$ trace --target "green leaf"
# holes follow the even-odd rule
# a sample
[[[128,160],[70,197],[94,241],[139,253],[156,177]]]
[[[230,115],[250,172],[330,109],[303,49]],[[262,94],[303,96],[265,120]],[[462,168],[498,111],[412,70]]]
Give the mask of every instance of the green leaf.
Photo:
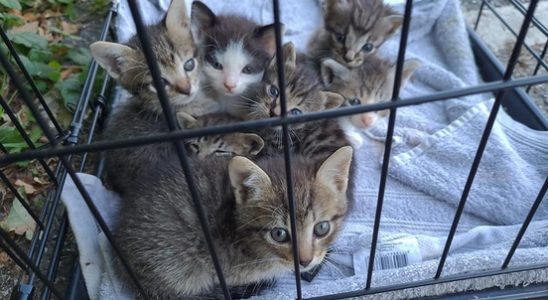
[[[42,130],[37,126],[33,126],[29,135],[30,138],[33,143],[35,143],[36,146],[40,146],[37,143],[37,142],[42,135]]]
[[[27,239],[31,240],[33,235],[36,224],[34,220],[21,203],[17,198],[15,198],[7,218],[0,223],[0,227],[5,230],[9,232],[13,232],[18,235],[22,235],[24,234]],[[20,193],[23,195],[25,193]]]
[[[59,81],[61,74],[60,76],[61,65],[58,61],[54,60],[49,63],[48,64],[49,67],[53,69],[52,70],[48,75],[48,79],[49,79],[54,82],[55,82]]]
[[[40,49],[34,48],[29,51],[28,56],[29,60],[34,61],[42,61],[40,62],[50,61],[52,57],[52,53],[53,52],[48,49]]]
[[[48,79],[50,78],[50,73],[55,72],[55,70],[49,66],[43,63],[29,60],[27,57],[21,55],[20,58],[30,75]]]
[[[69,49],[68,58],[70,59],[75,63],[79,65],[85,66],[85,65],[89,64],[89,63],[91,59],[91,55],[90,51],[86,48],[80,47],[82,48],[74,48],[70,50]]]
[[[0,0],[0,6],[6,7],[11,9],[15,9],[20,11],[22,9],[21,5],[18,0]]]
[[[17,44],[22,45],[28,48],[33,48],[46,49],[48,45],[47,39],[35,33],[29,32],[18,32],[14,33],[8,33],[8,36],[13,43]]]
[[[77,74],[73,74],[66,79],[58,82],[55,86],[58,89],[62,96],[65,107],[70,111],[73,111],[75,108],[80,96],[82,86]]]
[[[24,23],[23,19],[18,16],[7,13],[0,13],[0,19],[6,28],[9,28],[17,26],[23,25]]]

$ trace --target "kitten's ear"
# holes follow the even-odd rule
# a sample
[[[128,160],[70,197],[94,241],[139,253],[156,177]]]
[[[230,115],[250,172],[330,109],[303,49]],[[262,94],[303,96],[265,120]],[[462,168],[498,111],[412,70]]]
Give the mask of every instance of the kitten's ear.
[[[108,42],[100,41],[94,43],[90,45],[90,50],[92,55],[99,65],[104,68],[113,79],[118,79],[125,70],[129,64],[128,59],[135,55],[136,51],[128,46],[120,44]]]
[[[404,62],[401,80],[400,88],[403,89],[410,78],[416,69],[420,66],[421,62],[419,60],[415,59],[410,59],[405,61]],[[391,78],[392,82],[393,82],[395,75],[396,69],[396,65],[395,65],[391,67],[389,76],[393,77]],[[392,88],[391,86],[390,89]]]
[[[230,162],[228,166],[229,176],[237,204],[242,204],[248,201],[252,201],[258,199],[261,194],[265,192],[267,188],[271,186],[271,181],[268,175],[259,167],[247,158],[240,156],[235,156]]]
[[[340,148],[327,158],[320,167],[316,174],[316,180],[320,183],[330,188],[339,193],[346,193],[351,162],[352,160],[353,150],[351,146],[345,146]]]
[[[260,153],[264,146],[264,141],[259,135],[251,133],[235,133],[228,136],[228,138],[232,144],[233,143],[242,147],[243,151],[240,155],[248,154],[252,155],[256,155]]]
[[[199,1],[193,1],[191,8],[191,28],[194,39],[198,42],[202,41],[204,37],[204,32],[214,26],[217,18],[215,14],[203,3]]]
[[[198,120],[191,115],[187,113],[182,111],[178,111],[176,114],[177,120],[181,128],[189,129],[198,128]]]
[[[324,104],[325,109],[330,109],[339,107],[343,104],[345,100],[343,96],[337,93],[329,92],[327,91],[323,91],[319,93],[321,93],[325,99]]]
[[[347,80],[349,75],[349,71],[347,67],[330,58],[329,58],[322,61],[320,70],[321,74],[321,79],[324,86],[328,87],[334,82],[335,78],[339,78],[343,80]]]
[[[421,64],[420,60],[414,59],[409,59],[404,62],[404,64],[402,74],[402,82],[401,87],[403,88],[412,75],[415,71]]]
[[[382,20],[382,33],[386,38],[384,39],[387,39],[392,35],[402,26],[403,22],[403,16],[399,15],[388,15],[390,16],[385,16]]]
[[[258,41],[259,44],[263,45],[263,47],[270,57],[274,56],[276,52],[275,25],[273,24],[257,27],[254,34],[254,38]],[[282,36],[284,31],[284,26],[285,25],[281,24]]]
[[[165,20],[165,25],[167,29],[167,33],[171,40],[177,45],[183,45],[188,44],[189,39],[191,39],[190,26],[190,21],[187,15],[185,0],[172,0],[167,12]]]

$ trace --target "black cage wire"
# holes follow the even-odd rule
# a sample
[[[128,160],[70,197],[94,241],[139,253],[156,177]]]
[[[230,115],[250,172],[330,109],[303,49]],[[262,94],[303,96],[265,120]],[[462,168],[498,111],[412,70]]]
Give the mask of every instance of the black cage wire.
[[[506,257],[498,269],[445,276],[441,275],[466,202],[498,111],[502,106],[515,119],[533,129],[548,130],[548,121],[527,96],[531,86],[548,82],[548,74],[539,75],[540,70],[548,71],[548,65],[544,60],[548,47],[548,40],[540,53],[535,52],[525,41],[528,29],[534,27],[548,39],[548,28],[534,14],[539,0],[531,0],[528,6],[517,0],[508,1],[517,12],[525,17],[518,31],[511,27],[488,0],[482,0],[474,29],[467,28],[477,63],[485,83],[464,88],[404,99],[399,98],[399,89],[409,30],[413,0],[406,0],[404,18],[401,34],[392,101],[374,104],[348,107],[296,116],[286,115],[284,88],[280,90],[282,117],[188,130],[177,130],[175,118],[162,85],[160,74],[137,7],[137,1],[128,1],[144,51],[170,131],[163,134],[111,141],[94,141],[95,135],[109,109],[108,103],[112,82],[107,75],[100,83],[96,83],[99,69],[97,63],[92,61],[69,128],[62,128],[28,73],[3,28],[0,33],[9,53],[0,52],[0,62],[49,142],[39,148],[32,142],[6,99],[0,98],[0,104],[29,147],[26,152],[10,154],[1,143],[0,150],[4,153],[0,158],[0,180],[21,203],[37,224],[29,249],[21,248],[6,231],[0,229],[0,246],[21,270],[20,282],[13,288],[12,299],[48,299],[52,297],[62,299],[83,299],[87,298],[79,263],[74,260],[69,281],[61,291],[56,282],[61,256],[70,230],[66,214],[59,200],[66,177],[71,178],[118,256],[130,275],[137,289],[142,289],[102,217],[76,174],[89,168],[89,154],[98,153],[93,172],[99,177],[103,172],[102,151],[124,147],[137,147],[148,144],[169,141],[179,145],[182,139],[207,135],[220,134],[270,126],[283,126],[283,145],[288,145],[288,125],[298,123],[386,109],[390,110],[387,134],[372,235],[366,285],[364,289],[343,293],[322,296],[308,299],[340,299],[375,294],[402,289],[548,267],[548,263],[523,267],[509,267],[511,259],[548,188],[548,178],[543,184]],[[371,283],[379,230],[397,108],[493,91],[495,100],[479,144],[455,214],[435,276],[428,280],[375,288]],[[52,184],[44,206],[39,214],[33,212],[24,198],[2,170],[8,165],[27,160],[36,160],[45,170]],[[481,17],[484,10],[489,10],[517,38],[505,69],[474,31],[481,25]],[[184,147],[177,146],[177,153],[186,176],[216,271],[226,299],[230,298],[195,187]],[[279,4],[279,0],[273,0],[279,80],[283,87],[284,82]],[[513,80],[513,73],[523,47],[534,57],[536,64],[533,73]],[[523,296],[548,297],[548,287],[545,285],[531,293],[526,287],[497,291],[515,298]],[[106,40],[113,36],[111,28],[118,6],[113,4],[106,17],[98,40]],[[292,236],[295,236],[295,212],[291,184],[288,184],[288,193]],[[291,182],[291,159],[289,147],[284,147],[287,182]],[[295,275],[296,298],[302,299],[300,276]],[[296,274],[299,274],[298,255],[293,238],[293,252]],[[58,157],[54,168],[46,163],[47,158]],[[91,109],[91,121],[83,121]],[[92,91],[96,84],[99,91],[95,97]],[[85,141],[80,140],[85,130],[88,134]],[[476,297],[493,295],[477,292]],[[25,89],[25,81],[32,90]]]

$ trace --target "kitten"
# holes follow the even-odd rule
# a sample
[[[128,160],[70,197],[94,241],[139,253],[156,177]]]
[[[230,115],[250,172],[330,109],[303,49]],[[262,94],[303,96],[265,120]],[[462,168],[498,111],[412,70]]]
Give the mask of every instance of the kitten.
[[[148,66],[145,62],[144,55],[136,35],[126,45],[104,42],[96,42],[90,46],[92,55],[101,66],[128,91],[132,93],[132,97],[115,109],[108,119],[101,139],[111,140],[155,134],[168,131]],[[147,27],[149,37],[164,80],[170,103],[176,110],[180,110],[193,101],[199,86],[199,61],[196,56],[197,52],[189,27],[189,19],[186,15],[184,0],[174,0],[169,8],[165,19],[157,25]],[[150,145],[112,150],[106,152],[106,169],[107,179],[114,189],[122,194],[133,186],[133,179],[148,170],[160,167],[164,161],[176,156],[172,143],[163,143]]]
[[[315,112],[338,107],[344,102],[344,98],[337,94],[324,91],[318,74],[304,61],[299,58],[292,43],[287,43],[283,45],[284,61],[284,68],[286,80],[284,87],[279,86],[277,68],[274,58],[266,71],[262,82],[254,86],[252,93],[245,96],[240,105],[240,116],[247,119],[260,119],[281,116],[281,106],[279,98],[279,89],[285,88],[288,115],[298,115],[310,112]],[[305,155],[329,155],[342,146],[349,145],[336,121],[331,119],[322,119],[324,120],[288,125],[292,146],[295,152]],[[265,128],[258,131],[266,144],[262,154],[281,152],[283,148],[282,137],[282,127],[278,126],[273,128]]]
[[[199,43],[204,60],[203,74],[204,86],[204,93],[211,98],[220,102],[222,110],[230,110],[231,101],[237,100],[239,95],[245,91],[250,84],[259,82],[270,60],[275,55],[275,30],[273,24],[261,26],[243,16],[231,15],[215,15],[206,5],[199,1],[193,1],[191,15],[192,23],[192,29]]]
[[[364,105],[377,103],[390,100],[392,96],[396,66],[392,63],[386,60],[381,59],[376,56],[370,56],[361,66],[354,68],[350,68],[332,59],[327,59],[321,62],[321,75],[323,84],[327,90],[340,94],[345,98],[345,105]],[[380,118],[388,113],[388,110],[373,112],[369,112],[348,117],[352,126],[359,128],[364,128],[371,127]],[[403,66],[402,77],[400,88],[404,87],[406,83],[420,63],[418,60],[411,59],[405,61]]]
[[[197,56],[198,52],[191,33],[184,0],[173,0],[163,21],[156,25],[146,27],[147,34],[161,72],[162,80],[172,106],[177,110],[193,101],[200,87],[200,63]],[[161,108],[149,69],[138,37],[134,36],[125,44],[120,44],[102,41],[93,43],[90,47],[91,53],[95,59],[108,73],[114,79],[125,89],[133,95],[138,97],[144,109],[158,113],[162,112]]]
[[[229,286],[244,286],[250,283],[272,279],[291,272],[293,264],[284,160],[283,154],[254,161],[238,156],[231,159],[215,158],[191,162],[201,202],[205,209],[208,223],[223,272]],[[195,296],[212,297],[211,293],[218,288],[217,278],[195,209],[183,174],[178,164],[167,164],[161,169],[153,170],[148,176],[138,179],[137,188],[131,193],[132,201],[123,204],[115,237],[151,299],[177,299]],[[352,152],[351,147],[343,147],[323,161],[315,161],[303,156],[295,156],[293,160],[293,171],[299,252],[301,271],[305,272],[321,264],[331,243],[336,237],[347,211],[346,191]]]
[[[197,157],[203,159],[213,156],[229,156],[231,157],[236,155],[250,157],[256,156],[264,148],[264,141],[259,135],[252,133],[245,133],[236,132],[220,135],[213,135],[187,139],[184,142],[188,153]],[[241,120],[226,115],[218,114],[213,114],[202,116],[196,119],[192,117],[178,114],[179,123],[184,125],[185,128],[189,129],[205,127],[233,123]]]
[[[324,6],[324,27],[319,29],[313,36],[309,43],[309,54],[318,63],[325,58],[332,58],[350,67],[355,67],[361,65],[367,57],[373,55],[382,44],[399,29],[403,22],[403,17],[397,14],[388,6],[383,4],[383,0],[326,0]]]

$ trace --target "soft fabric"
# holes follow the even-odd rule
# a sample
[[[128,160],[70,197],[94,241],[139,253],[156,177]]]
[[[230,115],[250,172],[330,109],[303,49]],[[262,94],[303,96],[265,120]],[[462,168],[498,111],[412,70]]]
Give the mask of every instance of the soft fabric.
[[[492,101],[488,95],[465,97],[398,109],[393,148],[382,213],[380,237],[373,281],[373,287],[433,278],[483,127]],[[512,120],[501,110],[476,181],[462,217],[444,270],[444,275],[499,268],[528,210],[546,175],[547,157],[546,133],[533,131]],[[366,132],[357,132],[362,143],[355,151],[354,206],[328,260],[311,283],[303,281],[303,295],[307,297],[360,289],[364,286],[380,177],[381,160],[386,136],[386,118]],[[422,63],[401,94],[402,98],[478,84],[479,80],[464,23],[457,0],[415,1],[406,58],[418,58]],[[112,251],[95,224],[73,183],[68,179],[62,195],[80,251],[80,261],[91,299],[131,299],[131,287],[122,287],[111,267]],[[495,286],[517,286],[548,281],[548,269],[530,271],[416,288],[374,295],[370,299],[400,299],[440,295],[457,292],[483,289]],[[311,33],[321,22],[321,9],[316,0],[281,1],[282,20],[286,26],[285,40],[290,40],[303,50]],[[517,266],[548,263],[548,225],[546,207],[543,203],[510,265]],[[244,0],[240,1],[204,0],[216,12],[229,11],[246,14],[263,25],[272,21],[271,0]],[[99,209],[110,225],[114,223],[119,196],[105,189],[99,179],[89,175],[79,174]],[[288,274],[256,298],[263,299],[295,299],[294,275]],[[127,40],[135,31],[126,1],[121,1],[116,30],[121,41]],[[169,0],[139,1],[147,23],[158,22],[167,8]],[[381,49],[380,54],[394,61],[398,50],[399,36],[394,36]]]

